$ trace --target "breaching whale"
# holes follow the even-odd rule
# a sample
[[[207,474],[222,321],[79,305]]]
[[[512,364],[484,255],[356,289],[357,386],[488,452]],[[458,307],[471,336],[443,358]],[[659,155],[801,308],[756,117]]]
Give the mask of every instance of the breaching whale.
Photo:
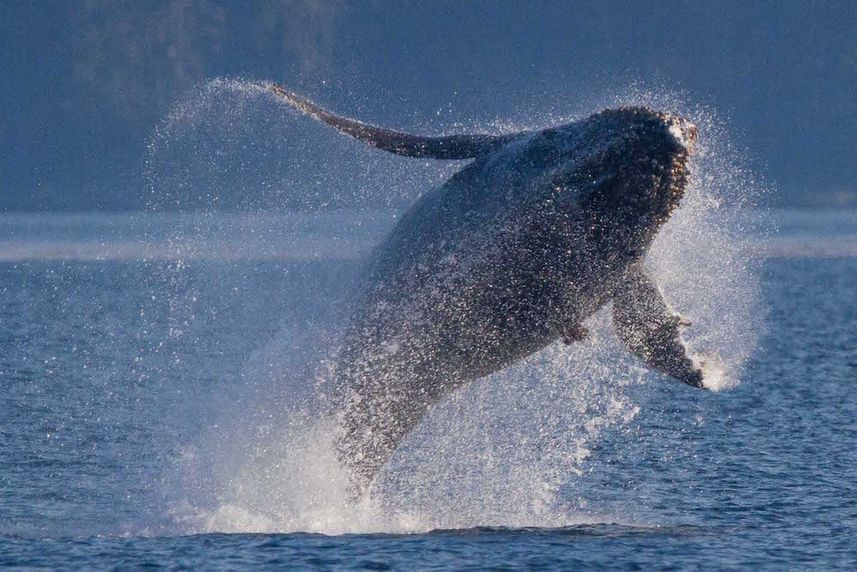
[[[352,495],[363,495],[406,434],[421,420],[430,406],[467,382],[491,374],[560,339],[570,344],[587,336],[581,322],[610,302],[618,336],[630,351],[650,367],[694,387],[703,388],[703,370],[684,347],[679,328],[688,324],[672,310],[641,263],[655,236],[682,199],[689,177],[688,164],[697,136],[696,126],[680,117],[640,107],[609,109],[579,121],[547,129],[496,136],[483,134],[424,137],[381,128],[333,114],[274,83],[270,89],[286,103],[347,134],[380,149],[408,157],[474,159],[437,188],[424,193],[374,251],[336,362],[336,399],[342,419],[337,451],[350,472]]]

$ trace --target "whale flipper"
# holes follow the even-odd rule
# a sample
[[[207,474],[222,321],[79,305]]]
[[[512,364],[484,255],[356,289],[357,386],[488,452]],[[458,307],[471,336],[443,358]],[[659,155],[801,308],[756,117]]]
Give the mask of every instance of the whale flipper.
[[[382,128],[330,113],[307,99],[285,89],[277,84],[270,84],[271,91],[291,106],[330,126],[334,127],[340,131],[379,149],[407,157],[445,159],[449,160],[473,158],[498,149],[521,134],[513,134],[496,136],[484,134],[466,134],[434,137],[420,136]]]
[[[640,358],[649,366],[694,387],[704,388],[702,371],[689,356],[680,335],[679,326],[686,322],[669,308],[658,287],[642,268],[640,263],[635,263],[627,272],[614,293],[613,304],[613,319],[619,336],[631,352]]]

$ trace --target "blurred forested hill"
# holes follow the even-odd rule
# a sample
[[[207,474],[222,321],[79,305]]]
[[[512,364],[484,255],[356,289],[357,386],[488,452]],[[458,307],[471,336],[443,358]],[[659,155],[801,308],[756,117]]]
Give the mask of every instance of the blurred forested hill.
[[[509,109],[536,108],[568,99],[602,97],[640,78],[683,91],[721,112],[735,128],[753,163],[776,191],[773,200],[784,205],[854,205],[857,200],[857,1],[818,1],[522,2],[353,2],[305,0],[256,2],[165,0],[141,2],[116,0],[42,1],[3,0],[0,4],[0,210],[135,209],[144,205],[141,166],[150,134],[172,104],[203,80],[218,76],[278,80],[340,111],[402,128],[424,125],[441,108],[453,108],[455,121],[506,118]]]

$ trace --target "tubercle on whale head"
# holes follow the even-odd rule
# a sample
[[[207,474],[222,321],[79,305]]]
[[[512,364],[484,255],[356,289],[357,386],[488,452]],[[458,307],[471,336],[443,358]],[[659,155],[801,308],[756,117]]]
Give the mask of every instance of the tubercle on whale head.
[[[696,125],[687,119],[678,116],[666,114],[667,130],[681,151],[673,155],[672,166],[670,196],[670,202],[666,218],[677,208],[684,195],[689,180],[689,162],[698,142],[698,129]]]

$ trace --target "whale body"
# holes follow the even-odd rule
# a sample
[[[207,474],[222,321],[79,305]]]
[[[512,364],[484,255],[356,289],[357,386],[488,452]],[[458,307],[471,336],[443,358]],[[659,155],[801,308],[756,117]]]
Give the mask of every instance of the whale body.
[[[641,263],[658,230],[678,206],[688,183],[688,163],[698,134],[695,126],[682,118],[640,107],[609,109],[579,121],[547,129],[496,136],[482,134],[424,137],[376,127],[331,113],[275,84],[270,87],[280,99],[345,133],[381,149],[406,156],[445,159],[474,159],[439,187],[424,193],[374,251],[336,361],[336,399],[342,420],[336,448],[350,475],[352,496],[364,494],[403,438],[417,425],[431,406],[467,382],[500,370],[560,339],[570,344],[587,336],[582,322],[611,301],[616,331],[628,350],[652,368],[696,388],[704,388],[702,368],[684,346],[680,330],[687,323],[671,309]]]

